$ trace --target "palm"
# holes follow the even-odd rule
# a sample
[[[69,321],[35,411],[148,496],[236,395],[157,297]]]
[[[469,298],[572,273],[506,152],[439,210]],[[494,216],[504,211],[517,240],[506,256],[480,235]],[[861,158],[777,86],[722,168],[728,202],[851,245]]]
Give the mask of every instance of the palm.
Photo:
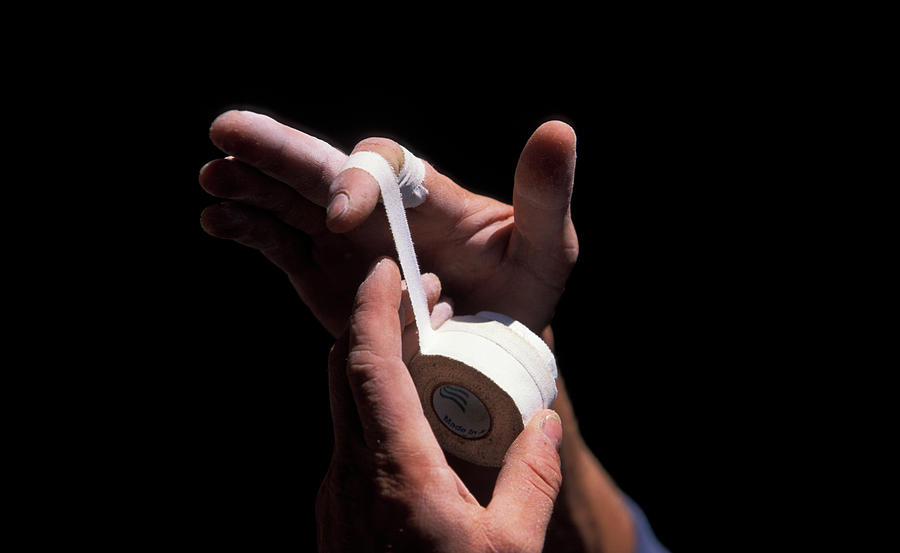
[[[528,217],[528,200],[516,197],[516,207],[467,192],[445,177],[441,176],[440,186],[451,195],[452,201],[435,202],[426,209],[417,208],[406,211],[422,272],[434,272],[440,278],[444,293],[453,299],[458,314],[485,310],[499,311],[519,320],[538,331],[549,323],[577,251],[577,242],[568,213],[557,225],[544,225],[534,217]],[[394,255],[393,243],[383,209],[380,205],[353,230],[338,234],[327,230],[320,205],[326,204],[321,192],[343,163],[343,155],[330,152],[327,160],[314,167],[324,181],[303,187],[294,179],[258,168],[279,180],[291,184],[290,192],[278,191],[285,197],[276,202],[280,207],[293,201],[302,207],[290,210],[305,214],[296,223],[282,215],[287,225],[280,225],[274,239],[282,242],[276,257],[266,254],[285,270],[298,293],[314,314],[333,335],[341,332],[349,314],[354,295],[370,264],[380,255]],[[304,250],[303,261],[296,263],[282,260],[290,249]],[[546,244],[534,238],[536,232],[534,226],[546,235],[545,226],[555,233]],[[249,186],[279,186],[270,179]],[[314,163],[307,159],[294,172],[301,171]],[[252,240],[225,236],[254,247]],[[276,194],[270,191],[256,193],[269,199]],[[203,185],[217,196],[217,185]],[[211,234],[222,235],[213,228],[206,228]],[[246,202],[249,196],[246,192],[240,199]]]

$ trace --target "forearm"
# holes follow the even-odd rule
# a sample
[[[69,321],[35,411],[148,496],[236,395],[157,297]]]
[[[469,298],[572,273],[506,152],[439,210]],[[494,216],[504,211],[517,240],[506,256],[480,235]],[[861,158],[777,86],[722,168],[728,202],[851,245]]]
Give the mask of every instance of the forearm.
[[[562,418],[564,434],[561,452],[563,484],[548,531],[545,551],[555,553],[582,551],[593,553],[633,553],[635,546],[635,534],[633,522],[622,493],[583,441],[573,409],[566,391],[564,382],[561,377],[558,381],[559,394],[553,408]]]

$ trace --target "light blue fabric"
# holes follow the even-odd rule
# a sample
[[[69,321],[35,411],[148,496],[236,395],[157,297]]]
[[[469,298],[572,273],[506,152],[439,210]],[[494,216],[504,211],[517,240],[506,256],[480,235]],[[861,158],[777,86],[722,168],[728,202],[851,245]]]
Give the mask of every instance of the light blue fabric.
[[[636,544],[635,553],[670,553],[657,539],[644,513],[636,503],[628,497],[624,496],[625,502],[632,515],[634,523],[636,535]]]

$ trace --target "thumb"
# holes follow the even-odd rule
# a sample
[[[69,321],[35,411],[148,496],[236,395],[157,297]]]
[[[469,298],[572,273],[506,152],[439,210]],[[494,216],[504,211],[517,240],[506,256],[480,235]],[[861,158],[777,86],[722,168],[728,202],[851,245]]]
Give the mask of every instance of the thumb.
[[[517,541],[525,540],[531,543],[542,543],[562,481],[561,466],[558,451],[562,438],[562,428],[559,416],[553,410],[540,410],[532,419],[509,448],[495,486],[495,490],[488,510],[495,519],[502,521],[506,529],[517,534]]]
[[[526,269],[514,292],[519,301],[528,302],[534,297],[550,297],[552,306],[561,293],[578,256],[578,241],[571,215],[570,204],[574,185],[576,154],[576,138],[573,128],[559,121],[551,121],[541,125],[533,134],[523,149],[516,168],[513,195],[514,225],[507,252],[509,260]],[[519,319],[533,330],[539,330],[548,324],[553,314],[552,309],[530,313]]]
[[[577,254],[577,242],[570,216],[570,205],[574,184],[576,157],[576,138],[574,130],[568,125],[559,121],[550,121],[541,125],[533,134],[523,149],[516,168],[513,198],[515,225],[515,231],[540,255],[551,253],[557,257],[562,252],[573,257]]]

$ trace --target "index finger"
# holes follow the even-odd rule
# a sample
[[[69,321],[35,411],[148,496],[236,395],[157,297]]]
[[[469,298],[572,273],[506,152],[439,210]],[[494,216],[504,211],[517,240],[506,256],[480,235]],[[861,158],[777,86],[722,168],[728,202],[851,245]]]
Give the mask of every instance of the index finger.
[[[390,138],[370,137],[359,142],[351,152],[351,160],[355,154],[376,154],[375,161],[370,156],[365,162],[347,167],[341,166],[329,190],[329,204],[326,221],[327,226],[332,232],[341,233],[355,229],[372,214],[381,194],[379,181],[386,180],[390,182],[400,178],[404,168],[415,167],[421,162],[422,172],[410,171],[410,175],[417,174],[418,178],[406,182],[407,186],[401,187],[405,207],[414,208],[416,213],[428,221],[456,221],[461,216],[467,194],[448,177],[440,173],[429,163],[419,158]]]
[[[211,141],[224,152],[291,186],[309,200],[323,207],[327,204],[329,186],[337,175],[347,156],[326,142],[303,132],[278,122],[267,116],[248,111],[232,110],[219,115],[211,125],[209,133]]]
[[[371,271],[359,289],[350,323],[350,348],[347,358],[347,378],[356,404],[366,443],[370,449],[383,451],[395,456],[414,452],[420,464],[423,459],[443,462],[443,455],[425,416],[414,384],[407,368],[403,362],[401,338],[402,326],[398,312],[401,300],[401,284],[399,267],[390,259],[382,259]]]

